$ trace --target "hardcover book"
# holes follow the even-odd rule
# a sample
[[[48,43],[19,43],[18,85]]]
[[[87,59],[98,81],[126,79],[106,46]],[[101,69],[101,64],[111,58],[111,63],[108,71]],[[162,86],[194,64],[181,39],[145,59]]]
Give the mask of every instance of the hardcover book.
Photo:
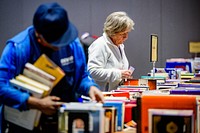
[[[125,102],[123,101],[105,101],[105,104],[104,102],[103,107],[115,107],[117,110],[117,131],[122,131],[124,127],[124,117],[125,113],[124,115],[125,111]]]
[[[117,109],[114,107],[103,107],[105,111],[105,118],[104,122],[105,120],[104,128],[104,132],[107,133],[112,133],[117,131]]]
[[[148,123],[149,119],[148,118],[148,110],[151,109],[167,109],[186,110],[192,110],[193,112],[194,119],[192,123],[193,123],[193,129],[196,129],[196,122],[195,124],[196,118],[196,107],[197,109],[196,100],[196,96],[194,95],[142,95],[142,97],[138,99],[137,104],[138,114],[139,118],[137,118],[138,130],[137,128],[138,133],[140,132],[144,133],[148,133],[149,132]],[[141,115],[139,114],[140,112],[141,114]]]
[[[194,122],[194,115],[193,110],[185,110],[167,109],[150,109],[148,110],[149,124],[149,133],[157,133],[164,132],[168,133],[172,132],[177,133],[193,133],[194,131],[194,126],[193,128]]]
[[[101,103],[64,103],[62,107],[59,110],[58,116],[59,114],[58,123],[58,128],[60,133],[62,132],[65,133],[86,133],[84,132],[93,133],[104,133],[104,110]]]

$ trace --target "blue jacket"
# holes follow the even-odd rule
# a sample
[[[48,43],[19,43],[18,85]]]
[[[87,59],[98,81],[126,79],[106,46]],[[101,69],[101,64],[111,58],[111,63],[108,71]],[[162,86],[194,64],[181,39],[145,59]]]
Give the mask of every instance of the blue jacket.
[[[34,28],[31,26],[17,35],[13,38],[8,41],[6,47],[5,47],[0,60],[0,106],[4,104],[10,106],[19,110],[27,110],[28,108],[26,104],[27,99],[29,98],[29,94],[18,90],[9,85],[9,79],[13,78],[22,72],[26,63],[29,62],[33,63],[42,53],[40,46],[37,42],[34,36]],[[59,51],[51,52],[50,58],[59,66],[63,69],[66,74],[66,76],[63,81],[63,84],[57,87],[53,93],[58,96],[62,97],[62,100],[67,101],[74,101],[74,99],[65,100],[66,96],[71,96],[71,98],[76,98],[79,94],[88,95],[89,90],[90,86],[97,86],[90,77],[88,72],[83,49],[78,37],[77,37],[66,46],[65,47],[61,47]],[[62,91],[60,96],[59,90],[60,86]],[[0,120],[2,115],[0,114]]]

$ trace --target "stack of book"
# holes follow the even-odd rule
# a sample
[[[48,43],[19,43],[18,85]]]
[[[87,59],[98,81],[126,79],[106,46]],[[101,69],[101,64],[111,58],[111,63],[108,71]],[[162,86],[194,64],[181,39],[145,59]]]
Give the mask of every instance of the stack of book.
[[[65,75],[65,74],[59,66],[58,66],[52,61],[44,54],[38,58],[34,64],[28,63],[26,63],[23,72],[14,78],[10,80],[10,85],[17,89],[21,91],[25,91],[29,93],[33,96],[38,98],[42,98],[49,95],[51,92],[53,88]],[[6,120],[10,122],[25,128],[29,130],[33,130],[33,128],[39,124],[40,117],[41,115],[41,111],[35,109],[31,109],[27,111],[20,112],[19,110],[6,106],[5,108],[4,115]]]

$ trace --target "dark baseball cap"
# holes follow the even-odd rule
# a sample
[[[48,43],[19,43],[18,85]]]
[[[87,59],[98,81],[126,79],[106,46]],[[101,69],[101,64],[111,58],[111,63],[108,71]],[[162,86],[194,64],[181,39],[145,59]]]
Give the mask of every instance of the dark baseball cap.
[[[33,25],[34,25],[36,31],[41,34],[48,43],[50,43],[55,46],[64,46],[68,44],[72,41],[77,37],[78,37],[78,32],[76,27],[69,21],[67,11],[62,7],[58,4],[54,2],[55,3],[48,3],[40,5],[37,9],[34,15],[33,21]]]

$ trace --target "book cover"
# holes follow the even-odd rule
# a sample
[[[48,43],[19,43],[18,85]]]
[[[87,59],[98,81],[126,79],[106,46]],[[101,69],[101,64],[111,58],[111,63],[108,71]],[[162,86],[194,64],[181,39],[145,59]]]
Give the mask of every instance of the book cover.
[[[58,121],[58,126],[59,132],[80,133],[88,132],[91,133],[104,133],[104,110],[101,103],[64,103],[62,107],[60,107],[58,115],[59,116]]]
[[[194,129],[196,129],[196,122],[195,124],[196,116],[196,96],[194,95],[143,95],[141,98],[140,102],[137,106],[141,105],[139,112],[141,112],[141,120],[138,122],[141,122],[136,124],[142,124],[138,126],[142,128],[137,130],[141,130],[142,133],[148,133],[149,130],[148,125],[148,110],[151,109],[170,109],[187,110],[191,110],[193,111],[194,119],[193,124],[194,122]]]
[[[42,70],[43,70],[56,78],[56,79],[53,83],[53,88],[65,75],[65,74],[61,68],[52,61],[49,57],[44,54],[42,54],[36,61],[33,65],[37,67]]]
[[[36,122],[36,117],[37,117],[39,113],[40,115],[40,111],[35,109],[32,109],[25,111],[22,112],[16,109],[6,106],[5,107],[4,112],[4,116],[6,120],[24,128],[28,129],[29,130],[33,130],[34,127],[37,121]],[[42,90],[28,84],[27,84],[15,79],[11,79],[10,82],[10,83],[13,87],[22,91],[26,91],[35,97],[40,98],[43,96],[44,90]]]
[[[114,107],[117,109],[117,131],[122,131],[124,127],[124,117],[125,113],[124,115],[125,111],[125,102],[123,101],[110,101],[106,100],[103,105],[105,107],[111,107],[109,106]]]
[[[148,110],[149,124],[149,133],[161,133],[159,132],[168,133],[172,133],[170,132],[177,133],[193,133],[194,131],[193,124],[194,126],[194,121],[193,110],[185,110],[167,109],[150,109]]]
[[[104,128],[104,132],[107,133],[112,133],[117,131],[117,109],[114,107],[103,107],[105,111],[105,117],[104,122],[105,120]]]

